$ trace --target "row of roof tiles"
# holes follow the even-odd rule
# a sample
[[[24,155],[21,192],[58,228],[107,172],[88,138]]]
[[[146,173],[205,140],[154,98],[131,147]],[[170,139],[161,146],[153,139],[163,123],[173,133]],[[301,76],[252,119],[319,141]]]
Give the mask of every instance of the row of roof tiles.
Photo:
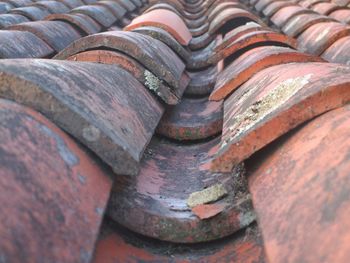
[[[15,111],[13,119],[26,114],[46,127],[42,129],[53,139],[53,148],[47,149],[37,144],[30,148],[39,156],[51,154],[73,169],[77,182],[95,189],[98,197],[85,205],[95,209],[90,225],[94,230],[84,240],[89,243],[84,247],[78,242],[80,254],[67,252],[68,261],[90,261],[101,218],[93,217],[104,212],[107,202],[107,193],[112,189],[107,213],[110,219],[138,233],[157,239],[180,243],[193,243],[213,240],[228,236],[250,225],[255,219],[252,203],[246,188],[246,172],[241,162],[297,126],[327,111],[343,106],[349,102],[349,67],[324,62],[321,58],[297,51],[298,45],[294,39],[270,29],[255,15],[240,3],[233,1],[194,1],[190,3],[179,1],[151,1],[145,13],[133,21],[124,31],[106,32],[80,38],[57,52],[56,59],[71,61],[47,60],[4,60],[0,62],[1,81],[0,90],[1,97],[16,101],[42,113],[81,144],[84,149],[88,148],[94,152],[87,154],[87,162],[94,163],[97,157],[114,170],[114,174],[102,164],[97,164],[100,176],[105,183],[103,191],[86,176],[75,172],[75,166],[80,164],[81,153],[67,148],[63,133],[36,112],[3,100],[5,111]],[[97,244],[96,262],[117,261],[120,254],[125,260],[144,259],[167,261],[166,257],[143,251],[127,242],[118,229],[113,230]],[[220,253],[211,255],[208,261],[223,257],[229,261],[233,259],[264,261],[261,242],[249,242],[239,234],[230,236],[228,246],[224,245]],[[267,219],[271,214],[264,208],[269,199],[256,198],[260,186],[267,189],[270,185],[257,185],[249,178],[259,223],[262,219],[262,234],[268,241],[275,238],[274,233],[268,231],[276,226]],[[281,262],[283,248],[295,240],[291,239],[280,245],[280,249],[268,242],[265,248],[270,261]],[[34,128],[30,133],[23,122],[9,122],[8,127],[26,131],[29,135],[39,133]],[[22,160],[20,152],[10,153],[5,150],[4,159]],[[201,249],[195,249],[187,259],[201,261]],[[101,25],[101,30],[114,29],[115,20],[110,26]],[[65,207],[59,207],[64,219],[69,210]],[[34,249],[28,252],[34,257],[39,256]],[[26,168],[34,164],[29,158]],[[59,255],[48,255],[52,259],[58,259]],[[22,141],[22,136],[16,136],[14,140]],[[54,218],[62,223],[62,215]],[[62,252],[68,243],[61,243]],[[85,216],[84,212],[77,212],[77,216]],[[16,257],[15,252],[4,256]],[[12,169],[12,161],[5,164]],[[96,23],[102,22],[90,15]],[[73,236],[71,242],[75,242],[78,236]],[[14,240],[13,234],[7,246]],[[127,248],[124,253],[118,247]],[[6,228],[13,229],[11,222]],[[14,207],[18,200],[12,200]],[[98,206],[95,200],[102,200]],[[221,137],[211,138],[221,133]]]

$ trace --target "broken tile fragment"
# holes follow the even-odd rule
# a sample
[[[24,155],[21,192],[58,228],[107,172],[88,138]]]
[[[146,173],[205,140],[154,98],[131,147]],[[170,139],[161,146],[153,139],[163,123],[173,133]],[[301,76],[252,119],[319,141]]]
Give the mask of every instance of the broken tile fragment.
[[[226,204],[224,203],[217,203],[219,204],[213,203],[215,204],[204,204],[198,205],[192,208],[192,212],[202,220],[211,218],[217,215],[222,212],[225,208]]]

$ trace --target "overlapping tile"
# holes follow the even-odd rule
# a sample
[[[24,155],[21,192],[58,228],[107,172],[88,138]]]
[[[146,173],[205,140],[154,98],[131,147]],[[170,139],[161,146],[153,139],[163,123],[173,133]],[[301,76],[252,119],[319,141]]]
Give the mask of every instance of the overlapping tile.
[[[323,52],[322,57],[327,60],[332,62],[345,64],[348,65],[350,64],[350,56],[349,52],[350,44],[350,36],[346,37],[344,37],[340,39],[335,42],[327,49]]]
[[[8,28],[10,30],[15,30],[28,32],[32,33],[44,41],[52,48],[57,52],[59,52],[76,40],[83,36],[69,24],[62,21],[37,21],[35,22],[31,22],[23,23],[16,25],[14,25]]]
[[[249,178],[249,183],[262,232],[267,257],[270,262],[298,262],[335,262],[344,263],[348,261],[349,253],[350,226],[348,219],[350,209],[349,200],[350,184],[349,172],[350,168],[349,155],[350,144],[349,139],[350,109],[348,105],[343,108],[334,110],[323,115],[308,123],[271,147],[261,155],[262,159],[256,163],[256,167]],[[314,242],[321,239],[323,242]]]
[[[192,246],[159,242],[141,238],[143,237],[133,235],[133,233],[113,226],[104,231],[107,233],[101,237],[97,245],[95,257],[93,262],[97,263],[114,262],[128,262],[132,263],[141,262],[173,262],[177,263],[184,262],[207,262],[211,263],[218,262],[228,262],[245,263],[249,262],[262,263],[266,262],[263,245],[259,231],[255,225],[245,231],[224,240]]]
[[[310,27],[303,32],[298,38],[298,48],[302,51],[310,53],[316,55],[320,55],[332,44],[337,40],[343,37],[350,35],[350,26],[346,26],[336,22],[328,22],[326,23],[318,23]]]
[[[210,152],[216,151],[217,138],[208,142],[190,145],[181,145],[154,138],[146,151],[140,167],[140,173],[134,178],[120,176],[116,178],[115,188],[112,192],[108,213],[115,221],[135,232],[154,238],[180,243],[194,243],[212,240],[229,235],[247,226],[254,221],[255,217],[250,204],[250,197],[245,191],[244,168],[241,166],[229,173],[211,173],[207,164]],[[210,219],[202,220],[192,212],[188,199],[196,192],[196,197],[191,199],[191,203],[202,204],[208,203],[225,205],[223,211]],[[206,192],[211,191],[211,200],[205,200]]]
[[[220,73],[217,79],[215,87],[210,96],[210,100],[221,100],[225,98],[255,74],[262,70],[262,69],[277,65],[296,62],[319,62],[323,60],[318,57],[308,55],[286,47],[268,46],[263,47],[259,47],[251,50],[245,53],[228,66],[225,69],[222,73]]]
[[[163,100],[166,104],[174,105],[178,103],[182,94],[175,94],[169,86],[131,57],[119,52],[106,50],[94,50],[90,51],[82,52],[67,58],[68,60],[75,61],[79,61],[96,62],[106,64],[114,64],[119,66],[127,71]],[[183,82],[182,86],[186,86],[189,80],[187,76],[184,76]]]
[[[49,57],[54,54],[54,50],[47,44],[42,40],[33,34],[29,32],[1,30],[0,33],[0,58],[45,58]],[[16,45],[13,44],[16,43]]]
[[[229,171],[236,165],[269,143],[298,125],[326,111],[342,106],[350,101],[350,68],[341,65],[328,63],[292,63],[283,65],[271,67],[261,71],[240,87],[237,93],[232,94],[225,102],[224,111],[224,124],[221,145],[212,163],[212,170],[225,172]]]
[[[66,0],[61,2],[55,1],[32,2],[11,8],[39,7],[50,13],[56,13],[44,18],[52,22],[67,25],[82,37],[104,31],[120,31],[100,34],[76,41],[56,58],[72,60],[51,62],[37,61],[16,62],[0,61],[0,68],[11,69],[2,74],[3,82],[10,92],[17,91],[21,85],[27,89],[15,95],[16,100],[39,110],[96,153],[106,163],[114,168],[117,180],[109,208],[108,220],[112,219],[138,233],[160,240],[193,243],[219,239],[248,226],[255,219],[249,195],[241,184],[245,178],[242,164],[235,167],[233,172],[229,169],[297,125],[323,112],[348,102],[348,69],[339,65],[315,62],[321,59],[290,49],[297,48],[295,40],[266,27],[255,12],[250,12],[247,6],[257,9],[264,22],[270,22],[279,29],[292,24],[290,35],[299,36],[299,49],[302,38],[311,27],[338,20],[346,24],[346,6],[340,9],[330,5],[319,6],[326,1],[295,1],[253,0],[243,3],[225,0],[154,0],[150,1],[132,0]],[[145,246],[145,237],[132,246],[120,235],[119,228],[113,228],[110,236],[117,237],[118,243],[106,242],[101,253],[98,246],[97,261],[126,259],[132,262],[148,259],[168,262],[170,258]],[[250,243],[243,242],[239,250],[226,249],[224,240],[240,240],[242,236],[235,234],[224,239],[215,249],[209,242],[205,251],[193,250],[197,245],[188,246],[188,257],[179,252],[172,261],[236,261],[247,255],[244,250]],[[319,55],[329,60],[341,60],[347,64],[346,50],[349,33],[345,30],[343,35],[332,32],[308,45],[308,50],[317,49]],[[78,119],[91,110],[94,114],[85,124],[93,124],[115,140],[92,143],[81,139],[78,128],[83,128]],[[208,102],[208,94],[215,85],[231,86],[221,98],[226,98],[226,102]],[[265,260],[249,249],[249,257],[241,260]],[[155,135],[154,131],[163,113],[163,102],[177,106],[165,106],[166,111]],[[85,134],[85,139],[95,137],[95,129],[89,129]],[[181,26],[164,15],[168,13],[174,14]],[[60,104],[47,104],[52,101],[51,90],[55,95]],[[221,123],[224,116],[225,121],[221,145],[220,140]],[[152,13],[163,17],[153,25]],[[67,43],[49,54],[37,56],[51,57],[53,53],[66,47]],[[119,32],[130,23],[132,32]],[[36,39],[48,42],[45,36],[37,34]],[[135,168],[142,157],[141,172]],[[68,114],[57,111],[64,107],[69,109]],[[226,172],[210,172],[210,165],[215,169]],[[38,89],[43,96],[33,98]],[[10,57],[18,52],[9,50]],[[31,47],[21,52],[33,52]],[[344,6],[346,1],[334,4]],[[137,19],[138,12],[145,13]],[[225,104],[223,117],[221,106]],[[118,133],[120,126],[124,136]],[[158,242],[165,247],[169,243]],[[115,153],[121,158],[113,159]],[[278,247],[276,255],[283,250]],[[55,45],[58,38],[52,37]],[[152,136],[152,143],[146,148]],[[315,10],[325,12],[317,14]],[[103,228],[102,241],[105,233]]]
[[[159,27],[166,30],[169,33],[181,44],[185,46],[188,45],[192,38],[192,36],[185,24],[179,16],[174,12],[163,9],[157,9],[159,10],[154,10],[144,14],[138,17],[131,22],[124,30],[130,30],[141,27],[146,26],[150,26]]]
[[[2,204],[0,210],[1,225],[0,223],[1,238],[0,242],[1,260],[5,262],[39,262],[43,260],[53,262],[89,262],[92,258],[95,244],[112,184],[109,174],[104,170],[83,150],[68,136],[40,114],[29,109],[11,102],[0,99],[0,151],[1,155],[0,164],[0,199]]]
[[[75,14],[54,14],[46,17],[45,19],[51,21],[63,21],[70,24],[78,29],[79,29],[79,33],[81,33],[85,35],[90,35],[98,33],[102,30],[102,27],[94,20],[88,16],[87,15],[79,14],[73,15]]]
[[[222,128],[222,121],[223,115],[222,106],[222,102],[211,102],[205,97],[203,98],[183,98],[179,105],[168,109],[159,124],[157,129],[158,133],[169,138],[177,140],[195,140],[204,139],[219,134]]]
[[[151,138],[162,114],[163,110],[161,106],[151,94],[129,73],[116,66],[108,65],[98,65],[91,63],[85,63],[58,61],[32,60],[8,60],[0,63],[1,80],[0,91],[2,97],[12,99],[36,109],[41,112],[93,151],[103,160],[113,168],[116,173],[132,175],[138,173],[138,163],[146,146]]]
[[[161,42],[151,37],[133,32],[122,32],[114,31],[110,32],[100,33],[82,38],[75,42],[57,55],[56,59],[65,59],[78,53],[92,49],[112,49],[129,55],[141,64],[149,71],[153,73],[156,77],[165,82],[172,88],[172,92],[179,98],[188,84],[183,82],[185,65],[177,55],[167,46]],[[153,89],[158,92],[156,85]]]

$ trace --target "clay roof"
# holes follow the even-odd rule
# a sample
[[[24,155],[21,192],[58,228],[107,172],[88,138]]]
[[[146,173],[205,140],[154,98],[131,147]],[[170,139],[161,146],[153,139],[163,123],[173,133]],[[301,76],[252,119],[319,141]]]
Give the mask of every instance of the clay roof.
[[[350,229],[348,217],[350,210],[350,54],[350,1],[323,0],[124,0],[1,0],[0,5],[0,238],[0,262],[317,262],[349,262]]]

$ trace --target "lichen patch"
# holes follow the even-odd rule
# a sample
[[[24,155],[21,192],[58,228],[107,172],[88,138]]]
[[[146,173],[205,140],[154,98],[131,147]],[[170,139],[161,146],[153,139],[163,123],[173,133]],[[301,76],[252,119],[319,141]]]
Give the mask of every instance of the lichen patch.
[[[187,205],[192,208],[199,205],[211,203],[216,201],[227,195],[227,192],[224,186],[220,183],[219,183],[212,186],[201,191],[191,193],[187,201]]]
[[[157,92],[161,83],[161,80],[154,75],[154,74],[147,70],[145,70],[144,75],[146,81],[145,84],[149,89],[155,92]]]

